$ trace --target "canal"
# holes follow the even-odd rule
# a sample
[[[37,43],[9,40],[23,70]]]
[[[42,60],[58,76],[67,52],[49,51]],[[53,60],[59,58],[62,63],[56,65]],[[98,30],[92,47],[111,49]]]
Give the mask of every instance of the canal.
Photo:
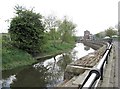
[[[64,72],[67,65],[68,64],[88,54],[89,53],[94,52],[94,50],[92,48],[85,46],[81,43],[76,43],[76,46],[73,48],[71,52],[61,54],[51,58],[47,59],[46,60],[35,64],[30,66],[26,66],[10,70],[2,71],[2,80],[0,80],[1,88],[2,86],[5,87],[10,87],[8,88],[12,89],[12,87],[53,87],[60,83],[62,83],[64,79]]]

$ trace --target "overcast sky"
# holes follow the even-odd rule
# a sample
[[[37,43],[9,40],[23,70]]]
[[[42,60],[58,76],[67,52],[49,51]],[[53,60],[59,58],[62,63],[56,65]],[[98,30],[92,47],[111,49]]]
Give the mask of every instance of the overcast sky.
[[[120,0],[1,0],[0,3],[0,33],[3,32],[7,32],[8,26],[9,26],[7,22],[4,21],[7,20],[13,17],[14,17],[14,8],[16,4],[24,6],[29,9],[30,8],[35,7],[35,11],[45,16],[52,14],[62,19],[64,16],[68,16],[77,26],[76,31],[77,29],[76,35],[83,35],[83,34],[85,30],[89,30],[92,34],[94,34],[98,32],[102,31],[110,27],[110,26],[114,27],[117,24],[118,20],[118,1]]]

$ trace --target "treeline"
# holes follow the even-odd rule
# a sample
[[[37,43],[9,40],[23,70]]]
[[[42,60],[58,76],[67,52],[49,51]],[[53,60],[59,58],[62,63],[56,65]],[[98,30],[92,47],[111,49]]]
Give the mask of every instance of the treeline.
[[[75,41],[74,33],[76,26],[73,22],[67,19],[67,17],[64,17],[64,19],[58,19],[56,16],[50,15],[46,17],[41,15],[42,14],[37,13],[32,9],[27,9],[21,6],[15,6],[15,12],[16,16],[11,20],[9,30],[8,28],[9,35],[10,33],[10,38],[11,44],[15,47],[19,49],[25,50],[26,51],[34,56],[34,55],[42,53],[51,51],[54,48],[58,48],[58,49],[62,48],[59,46],[67,46],[67,44],[73,44]],[[53,48],[50,48],[51,47]]]
[[[102,39],[106,37],[106,36],[111,38],[118,35],[118,31],[113,28],[114,27],[110,27],[104,31],[100,32],[96,34],[95,35],[96,38],[101,38]]]

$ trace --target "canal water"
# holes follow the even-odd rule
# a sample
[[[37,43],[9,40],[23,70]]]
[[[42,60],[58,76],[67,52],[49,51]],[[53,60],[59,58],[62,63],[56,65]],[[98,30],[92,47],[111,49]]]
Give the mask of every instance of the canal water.
[[[76,43],[76,45],[71,52],[61,54],[51,58],[47,59],[46,60],[35,64],[30,66],[26,66],[10,70],[4,71],[2,71],[2,80],[0,80],[0,87],[10,87],[8,88],[12,89],[12,87],[53,87],[60,83],[62,83],[64,79],[64,72],[67,65],[72,62],[79,59],[80,58],[86,55],[91,52],[95,52],[94,51],[92,48],[85,46],[81,43]]]

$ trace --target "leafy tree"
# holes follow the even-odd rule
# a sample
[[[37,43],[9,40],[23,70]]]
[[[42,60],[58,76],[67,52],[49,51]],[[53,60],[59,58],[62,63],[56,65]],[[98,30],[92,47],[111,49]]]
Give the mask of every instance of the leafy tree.
[[[47,30],[51,30],[56,28],[58,25],[57,21],[58,23],[57,18],[57,17],[52,15],[48,15],[50,16],[44,17],[44,21],[45,27]]]
[[[100,33],[95,34],[96,37],[99,38],[100,38]]]
[[[26,51],[33,54],[38,53],[42,51],[42,48],[45,42],[44,39],[44,30],[45,30],[43,25],[42,22],[42,17],[39,13],[35,13],[32,8],[32,10],[26,10],[28,9],[21,7],[23,6],[15,6],[16,14],[17,15],[13,18],[12,19],[11,23],[10,24],[10,28],[8,29],[11,37],[12,43],[14,46],[18,48]]]
[[[65,42],[72,42],[74,39],[73,34],[75,30],[76,26],[73,22],[67,20],[66,16],[65,18],[61,24],[60,25],[58,29],[60,33],[61,37],[62,43]]]
[[[58,40],[59,36],[57,35],[59,35],[57,31],[57,29],[59,25],[60,21],[56,19],[58,18],[57,17],[52,15],[48,15],[50,16],[44,18],[44,21],[45,27],[48,32],[49,36],[48,35],[49,39],[53,40],[53,44],[55,48],[56,40]]]
[[[95,35],[96,38],[99,39],[106,37],[105,36],[105,31],[101,31],[103,32],[100,32],[96,34]]]
[[[113,35],[117,35],[117,31],[115,30],[111,27],[109,28],[106,30],[105,29],[106,36],[112,37]]]

